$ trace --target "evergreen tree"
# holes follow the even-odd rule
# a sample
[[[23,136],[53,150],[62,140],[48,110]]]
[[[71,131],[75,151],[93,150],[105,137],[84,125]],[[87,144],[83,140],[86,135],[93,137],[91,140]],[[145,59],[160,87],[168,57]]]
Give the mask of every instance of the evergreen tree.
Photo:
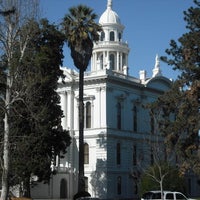
[[[172,89],[162,96],[158,100],[154,105],[156,109],[162,109],[163,116],[159,120],[160,126],[165,136],[168,146],[171,151],[174,150],[177,154],[178,161],[180,165],[182,175],[189,169],[192,169],[200,174],[200,164],[199,141],[200,119],[200,115],[199,111],[200,105],[200,3],[196,0],[194,2],[195,7],[191,7],[186,11],[184,13],[184,20],[188,23],[186,27],[189,31],[181,36],[178,40],[178,42],[172,40],[170,44],[171,48],[166,50],[168,57],[161,57],[162,60],[172,66],[174,70],[179,70],[180,74],[178,78],[173,84]]]
[[[63,76],[62,72],[59,67],[62,63],[63,54],[62,49],[64,41],[63,35],[58,31],[54,25],[50,25],[47,20],[43,20],[39,23],[32,21],[26,26],[22,27],[25,29],[30,26],[34,27],[35,35],[29,43],[26,51],[18,69],[17,76],[13,83],[13,92],[20,91],[19,99],[13,103],[11,110],[10,119],[12,121],[10,129],[10,144],[11,154],[9,183],[10,185],[23,184],[24,188],[25,196],[30,197],[30,179],[32,175],[37,176],[39,181],[49,181],[52,172],[51,165],[56,155],[61,155],[66,153],[66,149],[70,142],[70,137],[67,131],[64,131],[61,126],[61,119],[63,115],[61,108],[59,105],[60,101],[59,95],[56,93],[58,79]],[[18,57],[17,50],[14,56]]]

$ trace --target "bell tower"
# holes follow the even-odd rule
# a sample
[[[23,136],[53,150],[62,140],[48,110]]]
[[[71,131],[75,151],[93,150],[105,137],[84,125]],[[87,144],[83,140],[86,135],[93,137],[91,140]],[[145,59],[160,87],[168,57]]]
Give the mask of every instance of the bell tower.
[[[102,31],[100,34],[100,40],[96,43],[94,44],[92,57],[91,64],[91,71],[98,71],[106,69],[121,73],[128,75],[128,58],[129,48],[127,43],[123,42],[123,33],[124,27],[121,23],[120,19],[116,12],[112,10],[112,0],[108,0],[107,3],[107,7],[103,14],[101,16],[99,20],[99,23],[102,27]]]

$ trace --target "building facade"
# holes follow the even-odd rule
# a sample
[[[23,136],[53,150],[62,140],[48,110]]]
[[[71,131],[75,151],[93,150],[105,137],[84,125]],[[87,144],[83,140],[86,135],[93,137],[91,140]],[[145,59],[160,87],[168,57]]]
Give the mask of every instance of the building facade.
[[[98,197],[102,199],[123,199],[138,198],[138,186],[139,172],[144,163],[151,163],[152,156],[150,146],[144,141],[151,136],[152,130],[152,119],[148,111],[144,106],[149,103],[154,101],[167,90],[171,88],[171,81],[162,75],[158,55],[155,59],[155,66],[152,70],[152,77],[147,78],[144,70],[139,72],[139,78],[129,75],[129,65],[128,60],[129,48],[127,43],[123,41],[123,35],[124,27],[117,13],[113,11],[112,5],[112,1],[108,0],[106,10],[100,17],[99,22],[102,26],[103,30],[100,35],[100,40],[94,45],[90,69],[84,74],[84,117],[84,162],[86,189],[93,197]],[[73,199],[73,195],[77,193],[78,169],[78,141],[79,137],[78,108],[78,104],[79,92],[78,88],[79,74],[74,70],[64,67],[63,71],[66,77],[64,83],[60,81],[58,87],[58,92],[61,98],[61,105],[64,115],[62,122],[63,127],[69,131],[72,138],[72,142],[64,158],[57,158],[55,162],[54,168],[58,173],[51,178],[50,184],[40,185],[33,188],[32,193],[32,198]],[[200,190],[196,185],[190,188],[191,192]]]

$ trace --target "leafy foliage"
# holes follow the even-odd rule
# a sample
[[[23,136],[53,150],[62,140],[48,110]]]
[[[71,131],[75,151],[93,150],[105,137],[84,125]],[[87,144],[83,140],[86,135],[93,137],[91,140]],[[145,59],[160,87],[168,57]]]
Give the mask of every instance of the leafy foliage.
[[[23,182],[28,192],[30,188],[30,177],[35,174],[39,179],[39,181],[48,181],[52,173],[51,166],[55,156],[66,153],[66,149],[70,142],[70,137],[68,131],[63,130],[61,126],[61,119],[63,115],[62,111],[59,105],[60,99],[56,91],[58,78],[63,77],[62,72],[59,67],[62,63],[63,56],[62,51],[64,36],[58,31],[54,25],[50,25],[47,20],[41,20],[40,24],[31,20],[27,26],[33,26],[35,34],[28,46],[24,56],[20,63],[20,66],[16,66],[17,71],[14,71],[16,75],[13,81],[12,95],[18,94],[18,100],[12,103],[10,115],[10,140],[10,146],[11,150],[10,154],[11,158],[10,181],[10,185],[18,184]],[[15,57],[19,56],[16,52]],[[26,29],[26,25],[22,28]]]
[[[199,111],[200,105],[200,2],[194,1],[196,7],[190,7],[188,10],[184,12],[184,19],[187,23],[188,32],[182,35],[176,43],[173,39],[170,44],[171,48],[166,50],[168,57],[162,57],[162,60],[172,66],[174,70],[179,70],[180,75],[173,85],[171,90],[161,97],[158,100],[154,105],[154,109],[161,109],[163,114],[162,118],[159,119],[160,126],[165,137],[170,150],[177,152],[178,159],[181,169],[181,173],[184,174],[188,169],[192,169],[198,173],[200,173],[200,164],[199,141],[200,119],[200,115]]]
[[[184,180],[183,177],[180,177],[178,171],[178,169],[169,165],[169,164],[165,162],[161,162],[163,163],[159,166],[162,168],[164,175],[166,172],[166,176],[163,182],[163,189],[166,190],[175,191],[179,191],[184,192],[185,188]],[[142,176],[141,178],[140,187],[140,193],[141,195],[146,192],[148,191],[155,190],[160,190],[160,187],[159,182],[158,182],[154,179],[157,178],[159,179],[160,173],[160,169],[159,171],[158,165],[151,165]],[[148,175],[150,174],[154,175],[152,176]]]

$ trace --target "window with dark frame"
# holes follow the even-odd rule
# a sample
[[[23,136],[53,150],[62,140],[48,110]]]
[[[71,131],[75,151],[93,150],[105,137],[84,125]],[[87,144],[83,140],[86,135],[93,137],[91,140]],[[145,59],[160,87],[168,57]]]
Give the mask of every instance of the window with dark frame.
[[[85,191],[88,192],[88,177],[84,177],[85,187]]]
[[[100,41],[104,41],[105,39],[105,35],[104,31],[101,32]]]
[[[137,119],[138,121],[137,117],[138,119],[137,114],[137,108],[134,104],[133,109],[133,131],[137,132]]]
[[[115,41],[114,32],[115,31],[111,31],[110,34],[110,41]]]
[[[121,163],[121,147],[120,143],[117,143],[116,150],[116,155],[117,153],[116,157],[117,159],[116,158],[117,164],[118,165],[122,164]]]
[[[122,184],[121,186],[122,182],[121,184],[122,181],[121,180],[121,176],[118,176],[117,179],[117,194],[120,195],[121,193]]]
[[[86,104],[86,128],[91,128],[91,104],[92,103],[88,102]]]
[[[121,104],[119,101],[117,104],[117,128],[120,129],[121,129]]]
[[[89,164],[89,146],[86,142],[84,145],[84,164]]]
[[[133,165],[136,166],[137,164],[137,149],[136,145],[133,145]]]
[[[113,54],[111,54],[109,55],[110,65],[110,69],[114,70],[115,60],[115,58]]]

